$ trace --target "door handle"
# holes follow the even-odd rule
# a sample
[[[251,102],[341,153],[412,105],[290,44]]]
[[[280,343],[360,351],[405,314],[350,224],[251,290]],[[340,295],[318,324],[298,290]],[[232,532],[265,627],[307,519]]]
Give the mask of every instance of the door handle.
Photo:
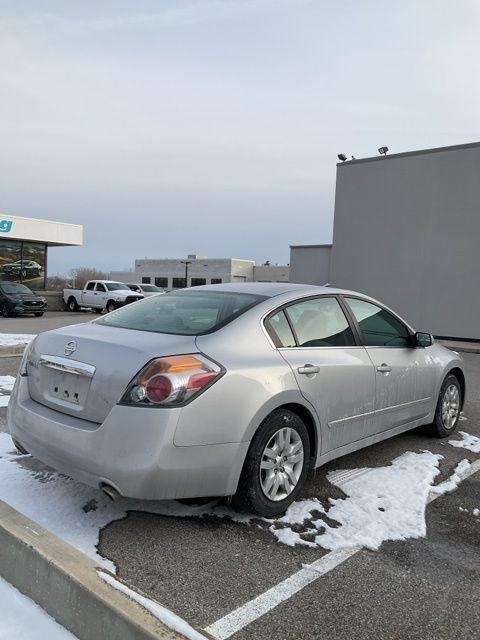
[[[392,369],[391,366],[387,365],[386,363],[382,363],[382,365],[376,367],[377,372],[383,373],[387,373],[391,372]]]
[[[303,366],[298,368],[297,370],[299,374],[307,374],[305,375],[318,373],[320,371],[320,367],[310,364],[306,364]]]

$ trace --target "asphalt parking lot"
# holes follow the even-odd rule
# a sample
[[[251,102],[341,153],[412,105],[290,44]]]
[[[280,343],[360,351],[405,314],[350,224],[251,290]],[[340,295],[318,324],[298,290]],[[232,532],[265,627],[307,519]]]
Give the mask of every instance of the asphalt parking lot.
[[[31,334],[35,334],[69,325],[91,321],[99,317],[98,315],[89,311],[78,312],[54,311],[48,311],[41,317],[35,317],[31,315],[19,316],[8,318],[0,317],[0,333]]]
[[[128,502],[126,518],[122,514],[101,529],[98,553],[115,564],[119,577],[184,618],[194,627],[207,630],[216,638],[283,640],[289,638],[316,639],[386,638],[394,640],[472,638],[480,636],[480,517],[475,514],[480,507],[480,472],[467,478],[452,492],[440,496],[428,505],[426,515],[426,537],[385,542],[376,550],[330,551],[314,543],[312,523],[316,516],[315,509],[303,524],[293,524],[291,528],[309,546],[284,544],[269,530],[273,523],[262,520],[233,521],[231,511],[209,511],[208,505],[184,505],[186,517],[148,512],[148,505]],[[337,460],[318,470],[308,483],[303,498],[316,499],[328,510],[331,499],[345,499],[345,493],[326,478],[329,471],[387,467],[405,452],[441,454],[436,485],[450,477],[461,460],[478,461],[480,454],[429,437],[425,430],[416,430]],[[468,395],[460,430],[480,437],[480,355],[466,353]],[[103,509],[99,492],[85,488],[72,527],[80,527],[82,520]],[[50,472],[36,461],[24,459],[22,464],[40,482],[48,483]],[[0,375],[16,375],[19,358],[4,358],[0,363]],[[5,431],[5,409],[0,409],[0,431]],[[328,512],[325,521],[334,529],[339,523],[328,519]]]

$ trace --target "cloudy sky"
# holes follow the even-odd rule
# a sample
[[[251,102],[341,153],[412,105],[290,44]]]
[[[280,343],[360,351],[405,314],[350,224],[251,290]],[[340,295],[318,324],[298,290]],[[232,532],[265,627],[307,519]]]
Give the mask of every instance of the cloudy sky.
[[[66,273],[74,266],[94,266],[110,269],[132,267],[135,257],[179,257],[196,252],[215,257],[229,256],[288,262],[290,243],[325,243],[331,240],[337,152],[370,157],[384,143],[394,152],[480,140],[479,30],[480,4],[475,0],[330,1],[318,0],[163,0],[56,2],[0,0],[0,212],[80,223],[86,228],[84,248],[50,250],[50,273]]]

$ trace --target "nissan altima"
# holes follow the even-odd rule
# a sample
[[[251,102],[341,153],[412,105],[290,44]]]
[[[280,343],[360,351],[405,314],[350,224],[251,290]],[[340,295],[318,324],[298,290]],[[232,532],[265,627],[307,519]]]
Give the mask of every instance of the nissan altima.
[[[110,495],[154,500],[229,495],[237,508],[266,516],[280,515],[299,494],[310,470],[333,459],[422,425],[428,425],[432,436],[449,437],[457,425],[465,396],[465,376],[461,358],[436,342],[429,333],[416,332],[408,323],[380,302],[358,293],[331,288],[279,283],[233,283],[173,291],[126,306],[93,322],[41,333],[26,350],[8,409],[8,428],[17,447],[61,471]]]

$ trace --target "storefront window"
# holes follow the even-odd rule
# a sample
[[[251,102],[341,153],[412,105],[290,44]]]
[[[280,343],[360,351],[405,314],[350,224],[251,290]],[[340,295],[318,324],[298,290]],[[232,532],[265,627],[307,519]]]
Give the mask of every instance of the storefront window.
[[[15,241],[2,241],[0,244],[0,280],[5,281],[9,281],[22,283],[33,289],[45,289],[46,267],[46,247],[44,244]]]

